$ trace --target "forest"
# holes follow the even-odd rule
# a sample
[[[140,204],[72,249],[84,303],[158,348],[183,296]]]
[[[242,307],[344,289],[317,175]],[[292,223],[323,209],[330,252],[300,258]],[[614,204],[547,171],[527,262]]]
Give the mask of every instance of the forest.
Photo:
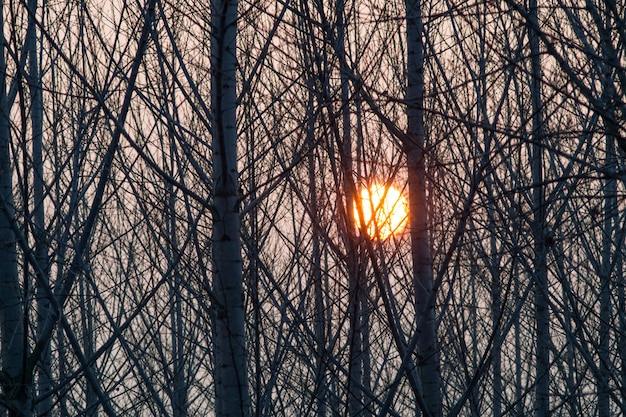
[[[51,0],[0,0],[0,393],[0,417],[149,416],[281,417],[626,416],[626,5],[624,0]]]

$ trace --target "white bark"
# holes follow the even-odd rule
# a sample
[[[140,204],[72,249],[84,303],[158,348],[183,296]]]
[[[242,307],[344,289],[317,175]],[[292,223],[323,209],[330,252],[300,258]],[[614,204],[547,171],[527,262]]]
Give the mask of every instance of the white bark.
[[[216,413],[218,417],[236,417],[248,416],[250,412],[250,401],[247,375],[244,324],[245,314],[243,300],[243,286],[239,213],[238,208],[237,134],[236,117],[236,63],[237,0],[211,0],[211,21],[212,109],[214,117],[212,130],[214,195],[213,202],[213,289],[215,297],[215,367]]]

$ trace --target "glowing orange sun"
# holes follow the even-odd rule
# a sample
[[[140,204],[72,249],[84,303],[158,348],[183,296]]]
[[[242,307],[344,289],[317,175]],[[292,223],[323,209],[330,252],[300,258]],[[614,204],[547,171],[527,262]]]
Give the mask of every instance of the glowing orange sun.
[[[361,228],[365,230],[370,237],[384,240],[395,234],[399,234],[403,232],[408,222],[408,202],[399,189],[393,186],[388,186],[379,183],[375,183],[367,187],[360,189],[358,197],[360,204],[354,203],[354,216],[357,224],[363,226],[359,211],[361,208],[365,226]]]

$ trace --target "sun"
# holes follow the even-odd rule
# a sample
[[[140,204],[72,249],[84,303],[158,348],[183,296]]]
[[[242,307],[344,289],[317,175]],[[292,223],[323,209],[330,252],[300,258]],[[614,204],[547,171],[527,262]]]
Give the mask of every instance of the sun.
[[[374,183],[368,187],[364,187],[359,190],[358,196],[360,205],[355,201],[354,206],[354,215],[357,225],[362,226],[359,210],[362,210],[363,218],[365,226],[360,228],[365,229],[368,235],[372,238],[384,240],[395,234],[399,234],[403,232],[406,227],[408,220],[408,204],[406,199],[402,193],[398,188],[379,183]]]

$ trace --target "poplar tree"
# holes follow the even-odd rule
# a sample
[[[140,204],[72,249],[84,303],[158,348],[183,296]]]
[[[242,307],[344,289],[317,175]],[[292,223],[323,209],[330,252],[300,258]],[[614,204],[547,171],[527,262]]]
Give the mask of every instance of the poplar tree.
[[[417,347],[419,372],[425,403],[429,414],[434,417],[442,415],[439,368],[439,359],[435,318],[435,297],[436,289],[433,285],[433,276],[431,256],[429,247],[428,206],[426,191],[424,105],[424,61],[423,26],[420,0],[406,0],[406,9],[407,65],[406,93],[405,97],[407,108],[407,136],[403,143],[408,169],[409,199],[409,210],[410,214],[409,227],[415,297],[417,331],[419,335]]]
[[[238,207],[239,184],[237,162],[237,130],[236,115],[237,105],[236,82],[237,59],[236,53],[237,13],[237,0],[212,0],[211,8],[211,91],[213,122],[212,131],[213,173],[213,230],[212,234],[213,268],[213,284],[215,315],[215,368],[216,412],[218,417],[241,417],[249,415],[250,399],[248,389],[244,327],[245,315],[243,292],[240,222]]]

